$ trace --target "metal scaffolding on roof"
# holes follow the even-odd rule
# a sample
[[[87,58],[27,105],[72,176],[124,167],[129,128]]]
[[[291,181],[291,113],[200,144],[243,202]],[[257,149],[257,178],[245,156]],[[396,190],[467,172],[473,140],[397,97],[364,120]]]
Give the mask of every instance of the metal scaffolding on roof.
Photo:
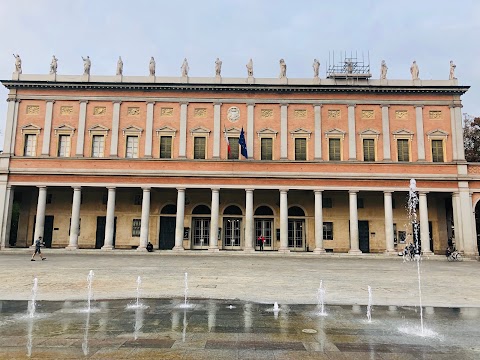
[[[366,61],[363,52],[360,59],[357,52],[348,54],[347,52],[341,52],[336,63],[335,52],[329,53],[329,57],[326,69],[326,78],[335,79],[350,79],[354,80],[367,79],[371,77],[369,56],[368,52]]]

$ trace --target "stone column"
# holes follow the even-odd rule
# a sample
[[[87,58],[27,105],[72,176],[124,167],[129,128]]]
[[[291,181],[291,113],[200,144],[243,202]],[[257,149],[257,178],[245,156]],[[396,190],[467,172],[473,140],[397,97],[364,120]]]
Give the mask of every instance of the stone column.
[[[34,235],[34,241],[38,239],[41,235],[43,239],[44,234],[45,214],[46,206],[47,190],[47,186],[38,186],[39,191],[37,205],[36,219]]]
[[[104,245],[101,250],[113,250],[114,246],[113,245],[115,221],[115,207],[116,187],[108,187],[108,195],[107,206],[106,223],[105,234]]]
[[[211,208],[210,236],[209,243],[209,251],[214,252],[219,252],[218,243],[218,234],[219,212],[219,188],[212,188]]]
[[[112,128],[112,132],[110,147],[110,157],[117,157],[118,155],[118,145],[119,127],[120,113],[120,109],[121,101],[114,101],[113,104]]]
[[[4,141],[3,154],[14,154],[14,149],[12,145],[12,138],[15,138],[14,134],[16,129],[15,126],[15,120],[16,114],[19,114],[15,110],[17,102],[12,98],[7,99],[8,104],[6,121],[5,128],[5,136]]]
[[[177,188],[177,205],[176,218],[175,241],[175,245],[173,249],[175,251],[184,251],[183,245],[184,225],[185,200],[185,188]]]
[[[381,106],[382,116],[383,148],[383,150],[384,160],[389,161],[391,161],[390,133],[389,122],[389,105],[383,105]]]
[[[452,159],[453,161],[458,160],[457,142],[456,129],[455,107],[456,106],[450,106],[451,129],[452,149]],[[461,144],[461,145],[463,149],[463,140]]]
[[[186,156],[186,147],[187,125],[187,109],[188,103],[186,102],[182,102],[184,103],[180,103],[180,119],[179,140],[179,158],[185,158]],[[182,235],[183,237],[183,232]]]
[[[84,149],[85,130],[86,118],[86,109],[88,101],[80,101],[79,117],[78,126],[77,138],[76,149],[76,156],[79,157],[83,157]]]
[[[52,121],[53,109],[53,105],[55,101],[52,100],[46,101],[46,107],[43,139],[41,156],[49,156],[50,148],[50,142]]]
[[[423,106],[417,106],[415,107],[416,115],[416,127],[417,139],[418,157],[418,161],[425,161],[425,143],[424,138],[423,111]]]
[[[213,159],[219,159],[220,157],[220,140],[221,128],[220,124],[221,116],[221,103],[214,103],[214,119],[213,140]]]
[[[315,160],[322,160],[322,138],[321,115],[321,105],[313,105],[314,109],[314,156]],[[322,232],[323,234],[323,229]]]
[[[471,202],[469,190],[469,186],[467,181],[459,181],[458,185],[459,187],[459,199],[460,209],[459,214],[462,219],[461,221],[462,223],[463,241],[464,251],[465,256],[478,256],[477,245],[477,239],[474,238],[473,228],[476,224],[472,224],[472,215],[473,207]]]
[[[288,156],[288,110],[288,104],[281,104],[280,106],[281,122],[280,127],[281,125],[281,143],[280,160],[287,160]]]
[[[12,186],[2,184],[0,188],[0,194],[6,195],[0,199],[0,205],[5,205],[1,207],[3,211],[0,218],[2,220],[1,233],[0,245],[0,249],[10,246],[9,242],[10,236],[10,232],[12,211],[14,194],[14,190]]]
[[[427,192],[419,192],[419,200],[420,222],[420,231],[421,247],[423,255],[428,255],[432,254],[430,247],[429,225],[428,220]]]
[[[452,203],[454,223],[454,230],[455,246],[457,250],[463,253],[464,252],[463,237],[463,233],[462,229],[463,229],[461,218],[461,213],[459,195],[457,191],[452,194]]]
[[[140,233],[139,246],[137,249],[139,251],[146,251],[146,247],[149,239],[149,227],[150,205],[150,197],[151,191],[150,187],[142,187],[143,192],[142,203],[141,227]]]
[[[288,190],[282,188],[280,191],[280,247],[277,251],[287,253],[290,252],[288,246]]]
[[[244,252],[254,252],[254,230],[253,207],[253,195],[254,189],[246,189],[246,197],[245,220],[245,243]]]
[[[247,147],[248,151],[249,159],[253,160],[254,158],[254,110],[255,104],[253,103],[247,103],[247,140],[246,138],[247,143]]]
[[[471,221],[472,227],[471,225],[472,233],[472,239],[474,239],[474,251],[477,255],[479,253],[478,250],[477,236],[476,223],[475,212],[475,208],[473,205],[473,193],[471,192],[468,194],[470,195],[471,213]]]
[[[461,106],[459,105],[454,108],[455,121],[456,127],[456,138],[457,152],[458,160],[463,161],[465,161],[465,156],[463,138],[464,134],[462,124],[462,119]]]
[[[74,186],[73,189],[72,213],[71,216],[70,230],[69,245],[65,248],[68,250],[74,250],[78,249],[78,240],[80,224],[80,218],[81,196],[81,186]]]
[[[391,253],[391,254],[395,253],[393,227],[393,217],[392,196],[392,192],[388,191],[384,191],[384,200],[385,222],[385,249],[387,254]]]
[[[147,158],[151,158],[152,156],[152,140],[153,132],[154,110],[154,106],[155,102],[153,101],[148,101],[147,104],[146,122],[145,139],[145,152],[144,157]]]
[[[356,134],[355,130],[356,126],[355,121],[355,109],[356,105],[349,105],[348,108],[348,128],[349,150],[349,160],[355,160],[357,159],[356,154]]]
[[[357,191],[351,190],[349,193],[349,200],[350,222],[350,247],[349,254],[361,254],[359,247],[359,237],[358,222],[357,199]]]
[[[322,190],[314,190],[315,202],[315,231],[315,246],[314,253],[321,254],[325,253],[323,245],[323,219],[322,196]]]

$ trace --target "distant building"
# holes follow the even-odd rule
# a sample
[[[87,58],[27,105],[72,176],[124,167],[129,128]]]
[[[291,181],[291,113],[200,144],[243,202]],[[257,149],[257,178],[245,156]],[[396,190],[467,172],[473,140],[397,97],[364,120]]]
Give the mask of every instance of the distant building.
[[[15,79],[1,81],[9,89],[4,151],[0,156],[0,195],[1,247],[29,247],[35,237],[43,236],[48,247],[63,248],[144,249],[149,240],[156,249],[225,251],[234,250],[254,251],[259,249],[258,237],[265,237],[264,250],[360,253],[396,253],[412,240],[412,228],[406,209],[409,180],[415,177],[419,193],[419,216],[422,251],[443,254],[449,237],[454,237],[457,247],[468,256],[478,255],[474,208],[480,198],[480,166],[465,162],[460,97],[469,89],[453,80],[440,81],[410,80],[334,79],[185,78],[36,75],[16,74]],[[243,127],[249,159],[241,157],[238,141]]]

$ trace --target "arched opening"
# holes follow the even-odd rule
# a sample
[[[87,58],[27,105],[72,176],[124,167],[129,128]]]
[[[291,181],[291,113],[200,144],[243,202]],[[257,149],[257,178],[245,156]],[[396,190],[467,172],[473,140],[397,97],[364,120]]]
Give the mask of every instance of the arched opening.
[[[259,206],[256,210],[254,215],[257,216],[273,216],[273,211],[270,207],[266,206]]]
[[[289,248],[293,251],[305,251],[305,212],[299,206],[293,206],[288,209],[288,214],[289,218],[288,220],[288,244]],[[291,219],[290,217],[295,217]]]
[[[305,216],[304,210],[297,206],[293,206],[288,209],[288,216]]]
[[[241,246],[241,231],[242,227],[241,224],[242,220],[241,216],[243,215],[242,210],[238,206],[234,205],[230,205],[225,208],[223,214],[224,215],[223,222],[223,249],[230,250],[240,250]]]
[[[164,206],[161,211],[161,214],[168,214],[173,215],[171,214],[176,214],[176,205],[170,204]]]
[[[193,209],[192,214],[206,214],[210,215],[210,208],[208,206],[204,205],[198,205]]]
[[[234,205],[231,205],[224,209],[223,215],[242,215],[242,211],[238,206]]]
[[[255,218],[254,220],[255,224],[255,250],[273,250],[273,238],[274,230],[273,226],[274,222],[273,216],[274,214],[272,209],[268,206],[260,206],[256,209],[254,214]]]
[[[200,216],[192,217],[192,224],[193,230],[191,243],[191,247],[195,249],[207,249],[209,241],[210,235],[210,214],[211,216],[210,208],[206,205],[198,205],[193,209],[192,214]]]
[[[170,204],[166,204],[161,210],[160,222],[159,239],[159,250],[170,250],[174,248],[175,242],[176,217],[171,215],[176,215],[176,205]],[[170,216],[164,216],[168,214]]]

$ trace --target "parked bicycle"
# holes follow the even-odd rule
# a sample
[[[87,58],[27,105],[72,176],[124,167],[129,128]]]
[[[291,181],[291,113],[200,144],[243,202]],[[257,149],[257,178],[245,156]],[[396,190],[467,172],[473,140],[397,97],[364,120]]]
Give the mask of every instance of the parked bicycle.
[[[454,261],[463,261],[462,255],[454,248],[453,247],[453,251],[450,247],[447,247],[446,254],[447,259],[449,262]]]

